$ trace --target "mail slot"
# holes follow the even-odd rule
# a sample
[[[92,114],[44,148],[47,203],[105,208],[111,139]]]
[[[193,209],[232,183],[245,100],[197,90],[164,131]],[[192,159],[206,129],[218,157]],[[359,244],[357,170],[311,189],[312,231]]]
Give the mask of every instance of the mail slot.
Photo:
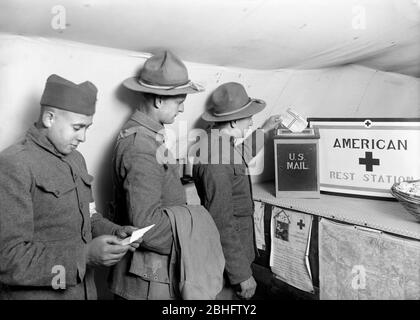
[[[275,177],[276,197],[283,198],[319,198],[320,193],[319,186],[319,132],[317,128],[309,128],[297,133],[286,129],[278,129],[274,138],[275,168]]]

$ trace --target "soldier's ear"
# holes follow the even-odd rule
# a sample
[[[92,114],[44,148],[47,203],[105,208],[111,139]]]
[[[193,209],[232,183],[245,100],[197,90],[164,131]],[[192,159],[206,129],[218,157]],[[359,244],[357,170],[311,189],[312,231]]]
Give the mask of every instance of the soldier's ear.
[[[42,118],[41,118],[43,126],[47,128],[50,128],[53,124],[55,120],[55,114],[53,110],[46,108],[48,109],[44,109],[42,114]]]
[[[163,101],[164,100],[161,96],[157,95],[156,95],[154,99],[154,106],[156,109],[160,109],[162,107]]]

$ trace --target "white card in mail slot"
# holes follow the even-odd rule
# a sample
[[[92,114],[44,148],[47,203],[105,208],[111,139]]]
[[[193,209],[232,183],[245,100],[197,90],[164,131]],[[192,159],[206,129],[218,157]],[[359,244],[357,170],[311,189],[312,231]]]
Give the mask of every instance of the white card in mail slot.
[[[131,236],[126,238],[122,241],[122,245],[128,245],[136,241],[142,237],[145,233],[153,227],[154,227],[154,224],[147,227],[139,229],[133,232]]]
[[[294,110],[290,108],[288,108],[285,113],[284,112],[281,116],[283,126],[287,127],[287,128],[293,132],[301,132],[306,128],[308,124],[305,118],[304,118],[300,115]]]

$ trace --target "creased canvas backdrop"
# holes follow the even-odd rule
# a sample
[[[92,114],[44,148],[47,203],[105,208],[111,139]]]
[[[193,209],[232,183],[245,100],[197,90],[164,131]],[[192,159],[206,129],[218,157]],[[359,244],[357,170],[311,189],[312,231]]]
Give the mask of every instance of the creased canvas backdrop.
[[[110,158],[114,141],[119,129],[130,115],[136,104],[137,96],[120,85],[125,78],[135,75],[149,54],[89,45],[68,41],[20,36],[0,33],[0,150],[15,142],[38,117],[39,109],[39,102],[46,79],[50,74],[55,73],[78,83],[86,80],[92,81],[98,88],[97,111],[94,118],[93,126],[89,129],[86,142],[79,147],[86,159],[89,172],[94,176],[94,193],[100,209],[105,210],[110,194]],[[260,98],[267,102],[267,107],[254,117],[254,128],[260,126],[267,117],[273,114],[283,112],[290,106],[305,117],[420,117],[420,78],[385,72],[353,64],[343,66],[319,69],[305,70],[282,69],[278,70],[258,70],[226,67],[186,62],[191,79],[202,83],[207,88],[204,93],[189,95],[186,100],[184,113],[180,114],[174,124],[168,127],[174,129],[179,139],[185,139],[185,130],[179,130],[181,122],[187,125],[187,129],[204,126],[199,117],[204,110],[209,94],[220,84],[230,81],[242,82],[251,97]],[[257,166],[264,166],[263,174],[252,177],[256,181],[274,179],[272,142],[268,142],[265,149],[265,161],[262,155],[257,156]]]

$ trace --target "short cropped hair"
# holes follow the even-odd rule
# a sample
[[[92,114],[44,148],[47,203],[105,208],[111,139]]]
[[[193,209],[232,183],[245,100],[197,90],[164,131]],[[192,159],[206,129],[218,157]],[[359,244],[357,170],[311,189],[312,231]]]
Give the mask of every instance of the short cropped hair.
[[[146,101],[151,101],[158,97],[164,100],[168,99],[181,98],[185,98],[186,96],[186,94],[172,95],[162,95],[150,93],[143,92],[145,93],[142,93],[143,97]]]

